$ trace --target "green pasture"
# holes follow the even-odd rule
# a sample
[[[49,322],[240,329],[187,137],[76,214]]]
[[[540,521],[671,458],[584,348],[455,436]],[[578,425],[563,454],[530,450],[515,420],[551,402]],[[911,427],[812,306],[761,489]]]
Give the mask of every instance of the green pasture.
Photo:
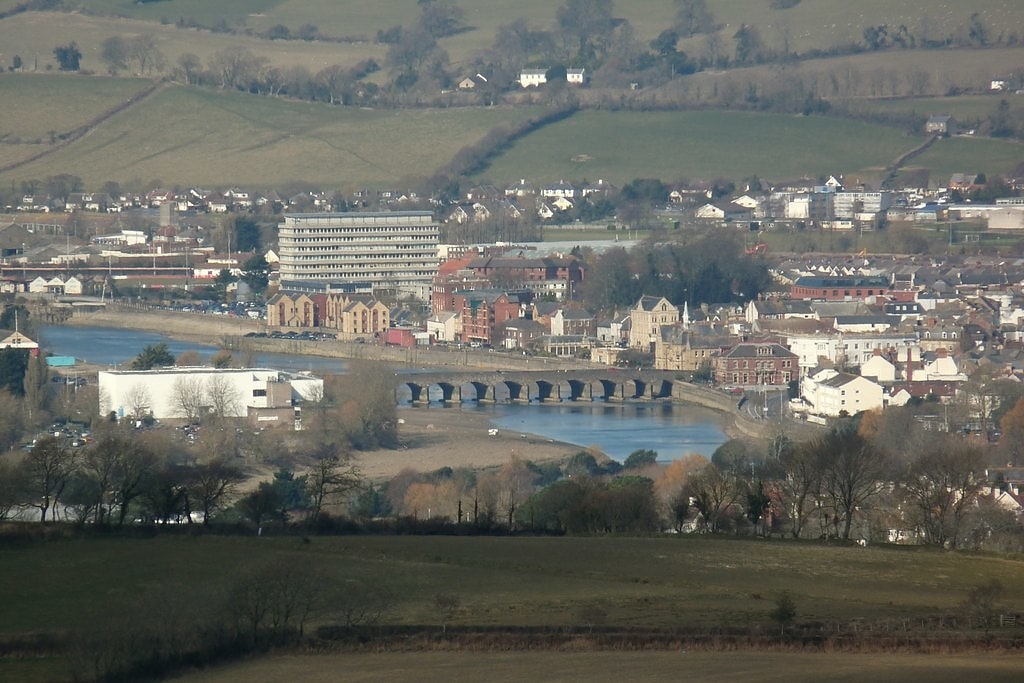
[[[383,110],[378,111],[247,95],[234,92],[173,86],[106,121],[89,136],[32,163],[0,176],[5,181],[41,178],[62,172],[82,176],[87,186],[98,186],[107,180],[144,183],[158,179],[164,184],[221,186],[239,184],[260,187],[279,187],[282,183],[301,182],[336,188],[390,185],[431,175],[465,145],[474,144],[496,125],[516,123],[537,113],[531,108],[486,108]]]
[[[670,651],[565,652],[545,651],[515,652],[388,652],[298,656],[272,656],[238,664],[216,667],[176,679],[186,683],[273,683],[284,680],[300,680],[309,683],[326,683],[338,680],[339,672],[351,683],[375,683],[382,680],[487,681],[495,683],[518,683],[522,681],[631,680],[658,681],[697,681],[701,683],[728,683],[752,679],[764,683],[790,683],[794,681],[900,683],[958,683],[981,680],[993,683],[1019,681],[1021,663],[1016,655],[958,655],[749,652]]]
[[[327,66],[337,64],[348,66],[371,57],[383,62],[386,47],[370,43],[339,43],[295,41],[272,41],[242,34],[238,35],[212,32],[205,30],[182,29],[149,21],[72,13],[25,12],[0,21],[0,65],[6,68],[16,54],[21,56],[28,71],[38,64],[38,72],[56,68],[53,48],[75,41],[82,53],[81,69],[106,74],[107,68],[101,57],[103,41],[114,35],[131,36],[151,34],[170,67],[174,66],[182,54],[193,53],[207,66],[212,55],[226,48],[247,48],[281,70],[300,65],[314,73]],[[212,10],[220,7],[220,2],[201,3]],[[149,3],[138,7],[159,7],[171,3]]]
[[[932,184],[946,184],[951,174],[957,172],[996,174],[1005,175],[1024,161],[1024,145],[1015,141],[987,138],[965,137],[953,137],[939,140],[921,154],[908,161],[906,169],[925,168],[931,172]]]
[[[776,180],[835,174],[875,176],[901,152],[915,147],[922,139],[885,126],[835,118],[722,111],[642,112],[583,111],[571,118],[546,127],[521,140],[494,161],[480,176],[496,179],[527,178],[538,184],[562,179],[607,179],[620,185],[635,178],[659,178],[665,181],[728,178],[738,179],[755,175]]]
[[[858,100],[841,99],[836,101],[837,105],[848,106],[854,111],[866,111],[882,113],[914,114],[923,120],[931,115],[944,114],[952,115],[959,123],[971,125],[976,121],[987,117],[997,111],[1001,101],[1005,100],[1009,106],[1010,116],[1017,117],[1024,116],[1024,98],[1006,93],[994,93],[982,95],[969,95],[950,97],[920,97],[891,99],[885,98],[877,98]]]
[[[71,131],[118,105],[151,85],[151,81],[140,79],[54,75],[10,74],[0,76],[0,137],[6,145],[25,143],[48,143],[51,130],[58,135]]]
[[[732,36],[742,23],[757,27],[767,48],[780,50],[787,42],[791,49],[799,51],[862,42],[864,28],[876,24],[905,25],[913,32],[936,40],[963,31],[972,12],[979,12],[993,39],[1024,23],[1024,7],[1009,0],[977,0],[968,7],[952,0],[935,0],[923,11],[919,3],[908,0],[864,0],[854,3],[843,0],[819,0],[799,3],[791,9],[777,10],[764,0],[708,0],[707,5],[722,29],[726,51],[732,52]],[[138,4],[128,0],[81,0],[81,6],[91,11],[131,17],[154,22],[192,17],[208,26],[223,21],[232,26],[263,30],[279,23],[294,29],[304,24],[315,24],[327,35],[373,37],[378,30],[397,25],[411,26],[419,12],[416,0],[379,0],[373,3],[337,2],[330,0],[228,0],[214,3],[201,0],[171,0],[163,2]],[[480,0],[461,4],[470,30],[441,41],[456,62],[491,44],[498,27],[523,17],[535,28],[552,28],[560,2]],[[615,3],[615,15],[630,20],[637,38],[646,43],[674,22],[674,3],[670,0],[648,0],[640,4],[621,1]],[[684,42],[681,49],[696,54],[705,48],[703,36]]]
[[[266,537],[159,536],[147,539],[76,539],[6,546],[0,557],[0,572],[6,579],[0,587],[0,634],[72,629],[103,621],[132,608],[148,593],[173,595],[183,604],[213,604],[240,573],[280,556],[323,572],[325,584],[341,585],[354,581],[376,584],[394,595],[385,623],[431,625],[439,620],[432,599],[439,591],[457,594],[462,604],[452,623],[468,625],[573,626],[584,607],[596,605],[606,612],[608,625],[666,627],[767,625],[773,597],[786,589],[795,596],[799,620],[898,619],[955,614],[969,589],[994,577],[1008,588],[1003,601],[1008,612],[1024,610],[1024,597],[1011,588],[1024,582],[1024,564],[1020,560],[941,552],[923,548],[843,547],[801,543],[690,537],[658,538],[317,537],[304,544],[301,539]],[[339,616],[328,603],[314,615],[315,623],[335,623]]]

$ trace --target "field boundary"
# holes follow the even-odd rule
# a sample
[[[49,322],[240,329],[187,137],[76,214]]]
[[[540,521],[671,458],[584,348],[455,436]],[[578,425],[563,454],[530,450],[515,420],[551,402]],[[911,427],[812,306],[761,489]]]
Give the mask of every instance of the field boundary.
[[[31,155],[24,159],[14,161],[4,165],[0,166],[0,173],[11,171],[43,158],[67,147],[73,143],[86,137],[111,118],[148,99],[169,86],[166,82],[158,81],[136,93],[126,100],[102,113],[98,116],[84,124],[68,132],[58,136],[58,141],[47,148]]]

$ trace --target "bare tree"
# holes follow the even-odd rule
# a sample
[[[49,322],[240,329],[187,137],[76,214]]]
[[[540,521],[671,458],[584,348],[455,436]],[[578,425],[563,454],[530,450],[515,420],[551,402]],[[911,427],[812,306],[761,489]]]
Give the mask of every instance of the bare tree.
[[[7,519],[12,510],[17,506],[22,487],[20,480],[21,473],[16,465],[6,460],[0,460],[0,521]]]
[[[232,590],[229,599],[229,608],[234,618],[238,634],[255,642],[265,641],[278,642],[293,635],[302,636],[306,621],[320,602],[319,598],[323,590],[323,578],[311,567],[304,557],[280,557],[242,577]]]
[[[174,382],[171,388],[171,403],[175,410],[176,414],[184,418],[190,423],[198,423],[201,415],[205,397],[203,383],[200,379],[186,375],[181,375]]]
[[[783,498],[782,502],[790,518],[792,538],[800,538],[808,516],[808,505],[816,499],[820,491],[821,481],[821,471],[817,451],[809,444],[801,444],[783,452],[779,459],[784,475],[780,480],[779,487]]]
[[[234,417],[239,415],[241,397],[235,386],[228,377],[220,374],[210,376],[206,384],[206,395],[209,406],[212,412],[217,418]]]
[[[46,523],[48,513],[56,504],[74,470],[74,463],[70,453],[55,438],[49,437],[40,440],[25,457],[21,464],[20,478],[24,485],[24,492],[28,497],[28,504],[39,509],[41,515],[40,522]]]
[[[720,531],[726,516],[741,500],[742,492],[736,477],[713,464],[709,464],[688,480],[685,490],[693,501],[694,507],[700,512],[706,529],[714,534]]]
[[[324,507],[341,503],[344,496],[356,490],[362,485],[363,477],[357,466],[351,462],[346,454],[340,454],[331,448],[331,452],[324,453],[307,474],[307,490],[310,496],[311,506],[308,520],[311,525],[315,525],[323,511]]]
[[[152,399],[148,389],[143,383],[136,383],[124,394],[124,401],[126,406],[130,412],[131,417],[137,419],[141,419],[152,413]]]
[[[984,459],[980,450],[956,437],[945,436],[918,452],[916,457],[910,464],[903,478],[903,490],[918,512],[927,542],[940,546],[957,547],[963,519],[976,502],[982,486]]]
[[[848,421],[833,428],[831,432],[818,442],[818,451],[823,463],[822,487],[833,506],[833,526],[841,539],[849,540],[855,514],[870,500],[880,492],[886,475],[886,469],[883,456],[879,450],[874,448],[859,432],[854,421]]]
[[[193,53],[188,52],[180,55],[177,61],[179,71],[186,85],[191,85],[196,83],[199,74],[201,70],[201,61],[199,57]]]
[[[189,471],[188,498],[190,511],[195,508],[202,513],[203,525],[208,527],[216,512],[227,505],[236,485],[242,480],[242,474],[239,470],[221,459],[193,466]]]

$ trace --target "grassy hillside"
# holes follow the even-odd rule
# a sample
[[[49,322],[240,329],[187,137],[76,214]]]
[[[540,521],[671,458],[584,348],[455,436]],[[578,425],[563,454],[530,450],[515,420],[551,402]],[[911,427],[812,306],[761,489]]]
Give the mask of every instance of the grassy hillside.
[[[766,0],[707,0],[707,6],[722,27],[721,35],[729,41],[741,24],[757,26],[767,47],[781,49],[786,42],[794,50],[823,49],[835,45],[863,41],[863,27],[880,24],[905,25],[914,33],[937,39],[962,31],[973,11],[981,14],[993,38],[1024,23],[1024,6],[1010,0],[977,0],[969,6],[950,0],[934,0],[925,7],[913,0],[864,0],[854,3],[843,0],[806,0],[787,10],[774,10]],[[157,21],[191,17],[207,26],[223,21],[232,26],[263,30],[279,23],[294,29],[306,23],[317,25],[325,33],[338,36],[366,35],[372,38],[377,30],[400,24],[410,25],[419,11],[416,0],[379,0],[373,3],[337,2],[330,0],[229,0],[213,3],[196,0],[168,0],[156,3],[137,4],[129,0],[81,0],[80,5],[87,10]],[[472,52],[492,44],[497,27],[524,16],[537,28],[552,27],[560,2],[528,0],[512,3],[494,0],[457,3],[465,10],[466,24],[474,29],[443,40],[444,46],[456,61],[464,59]],[[642,4],[620,1],[615,3],[615,15],[630,20],[640,41],[648,42],[673,22],[675,13],[673,0],[646,0]],[[699,52],[704,46],[700,37],[683,46],[690,52]]]
[[[191,53],[199,56],[205,66],[214,53],[229,47],[248,48],[279,68],[303,66],[315,73],[323,67],[334,64],[350,65],[371,57],[382,60],[385,53],[384,47],[369,43],[341,43],[264,40],[256,37],[178,28],[174,26],[138,20],[76,14],[27,12],[0,21],[0,65],[8,66],[14,55],[20,55],[25,62],[25,68],[31,70],[38,62],[38,72],[57,67],[53,52],[54,47],[75,41],[82,52],[81,69],[106,74],[107,66],[101,58],[103,40],[115,35],[130,36],[151,34],[171,68],[182,54]]]
[[[681,112],[620,112],[584,111],[567,121],[551,125],[531,135],[497,158],[482,176],[501,179],[528,177],[537,182],[552,182],[562,178],[605,178],[619,184],[637,177],[656,177],[666,181],[748,177],[754,175],[775,180],[836,173],[874,177],[901,151],[914,147],[920,139],[887,127],[831,118],[713,111]]]
[[[0,175],[1,182],[40,178],[63,172],[77,175],[96,187],[108,179],[130,184],[159,180],[165,184],[221,186],[234,183],[267,188],[294,181],[334,188],[388,185],[432,174],[463,146],[475,142],[494,126],[526,119],[535,111],[529,108],[371,111],[245,95],[240,93],[172,86],[158,95],[113,117],[85,138],[31,164]],[[40,130],[64,129],[74,122],[71,115],[22,101],[17,106],[40,123],[33,124]],[[91,81],[99,92],[112,83],[120,94],[121,82],[104,79],[67,79],[77,87]],[[40,86],[24,78],[11,79],[14,84],[7,92],[13,102],[21,99],[18,83],[29,83],[31,91]],[[97,102],[117,99],[97,96]]]

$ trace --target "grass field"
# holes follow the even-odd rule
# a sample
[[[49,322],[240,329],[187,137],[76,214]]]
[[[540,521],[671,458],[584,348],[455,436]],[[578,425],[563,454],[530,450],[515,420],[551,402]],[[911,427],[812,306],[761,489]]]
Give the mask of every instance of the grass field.
[[[780,50],[786,42],[797,51],[862,41],[865,26],[887,24],[894,27],[904,24],[913,32],[936,40],[964,29],[972,12],[980,13],[993,37],[1024,22],[1024,7],[1012,0],[977,0],[968,7],[950,0],[934,0],[923,13],[918,3],[907,0],[865,0],[855,3],[838,0],[803,2],[788,10],[775,10],[762,0],[708,0],[707,5],[713,14],[731,52],[731,38],[742,23],[757,26],[767,47]],[[91,10],[155,21],[192,17],[208,26],[223,20],[232,25],[262,30],[279,23],[294,29],[310,22],[327,34],[339,36],[365,35],[372,38],[377,30],[400,24],[411,26],[419,10],[415,0],[379,0],[371,4],[328,0],[233,0],[211,3],[200,0],[173,0],[156,3],[138,4],[128,0],[82,0],[82,6]],[[474,29],[441,41],[456,63],[491,45],[498,27],[525,16],[535,28],[553,28],[559,2],[528,0],[512,3],[495,0],[482,0],[459,4],[465,11],[466,24]],[[673,0],[646,0],[642,3],[615,2],[615,15],[629,19],[640,42],[647,43],[674,22]],[[704,48],[702,36],[683,43],[681,49],[696,54]]]
[[[99,629],[108,621],[122,625],[148,619],[174,619],[225,603],[228,589],[243,572],[279,558],[318,571],[326,588],[375,585],[394,596],[383,623],[441,626],[433,597],[442,592],[455,594],[462,604],[451,619],[452,625],[581,627],[585,608],[601,610],[606,626],[702,629],[727,627],[775,629],[768,614],[781,590],[793,593],[799,622],[847,623],[858,618],[870,625],[961,613],[958,606],[973,587],[995,578],[1007,587],[1000,608],[1008,614],[1024,610],[1024,596],[1012,589],[1024,580],[1024,561],[905,547],[843,547],[776,541],[700,537],[650,538],[315,537],[305,544],[300,538],[166,535],[149,538],[102,538],[6,543],[0,556],[0,636]],[[389,679],[403,680],[407,665],[465,679],[478,667],[505,666],[479,654],[441,661],[427,653],[424,659],[357,656],[353,680],[368,680],[394,670]],[[254,673],[248,663],[193,680],[317,680],[319,666],[337,674],[331,659],[277,658],[261,664],[264,673]],[[29,664],[0,659],[0,677],[19,666],[18,681],[49,678],[62,663],[48,658]],[[915,672],[928,666],[919,656],[890,659],[878,655],[870,660],[877,671]],[[594,653],[578,660],[582,671],[621,666],[629,661]],[[834,671],[849,671],[847,680],[919,680],[915,678],[852,678],[865,659],[845,655]],[[571,661],[521,654],[523,666],[558,671]],[[340,623],[341,616],[329,600],[311,616],[311,626]],[[831,664],[829,659],[799,655],[793,665],[815,676]],[[946,668],[973,680],[971,659],[951,658]],[[973,662],[1000,675],[1007,673],[1002,658]],[[746,655],[750,668],[772,661],[773,655]],[[698,662],[740,661],[700,654]],[[652,662],[651,676],[662,676],[663,665]],[[492,680],[511,680],[507,672]]]
[[[96,78],[71,75],[36,76],[20,74],[0,77],[0,99],[3,103],[3,116],[0,120],[0,137],[8,143],[12,140],[48,142],[49,132],[64,133],[80,126],[131,97],[152,84],[149,80],[121,78]],[[75,102],[73,107],[66,106],[69,101]]]
[[[349,683],[368,683],[385,680],[456,681],[490,681],[494,683],[517,683],[521,681],[678,681],[683,680],[710,683],[756,680],[762,683],[788,683],[796,681],[899,683],[958,683],[983,680],[993,683],[1019,681],[1020,657],[1011,655],[959,656],[888,654],[731,652],[715,653],[686,651],[654,652],[540,652],[505,653],[437,652],[353,654],[295,657],[270,657],[176,678],[185,683],[268,683],[285,680],[300,680],[309,683],[325,683],[338,680],[339,671]]]
[[[585,111],[568,120],[548,126],[522,140],[492,163],[481,175],[490,178],[501,179],[526,177],[540,184],[565,179],[604,178],[620,184],[638,177],[659,178],[665,181],[747,177],[755,175],[776,180],[841,173],[847,176],[875,176],[901,152],[917,145],[921,140],[892,128],[831,118],[711,111],[683,112],[619,112]]]
[[[1017,117],[1024,116],[1024,97],[1003,93],[1001,94],[969,95],[953,97],[930,97],[890,99],[878,98],[863,100],[838,100],[837,104],[841,106],[849,105],[852,109],[885,113],[913,114],[922,118],[939,113],[952,115],[962,125],[969,125],[994,113],[1003,99],[1010,105],[1010,116]]]
[[[180,594],[182,600],[217,594],[239,569],[279,555],[324,571],[331,581],[361,580],[381,584],[393,592],[396,601],[385,621],[400,624],[434,624],[438,617],[431,601],[438,591],[457,592],[463,604],[452,623],[477,625],[578,626],[581,607],[598,604],[607,612],[609,625],[668,627],[768,624],[772,598],[784,589],[793,592],[800,620],[895,619],[954,613],[970,588],[993,577],[1009,588],[1024,582],[1024,563],[1017,560],[946,553],[916,548],[849,548],[778,542],[698,538],[467,538],[438,537],[319,537],[304,545],[297,538],[159,537],[148,539],[83,539],[5,548],[0,557],[0,571],[7,578],[0,588],[0,634],[79,627],[128,607],[150,586]],[[1024,610],[1024,596],[1008,589],[1004,599],[1008,612]],[[339,617],[326,608],[316,620],[332,624]]]
[[[367,110],[252,96],[239,93],[176,86],[108,120],[89,136],[53,154],[0,177],[4,181],[40,178],[64,172],[80,176],[92,187],[112,179],[129,185],[158,179],[167,184],[222,186],[233,184],[272,188],[288,182],[304,182],[332,188],[390,185],[430,175],[463,146],[475,142],[497,124],[518,122],[536,113],[532,108]],[[38,128],[48,130],[71,121],[69,114],[59,113],[51,123],[48,108],[32,109],[32,102],[15,105],[34,112]],[[95,79],[98,91],[112,81]]]
[[[0,21],[0,65],[7,66],[15,54],[20,55],[30,71],[38,61],[38,71],[56,67],[53,48],[75,41],[82,52],[81,69],[106,74],[107,68],[101,57],[103,40],[115,35],[131,36],[151,33],[171,68],[183,53],[197,54],[205,66],[214,53],[229,47],[242,47],[268,59],[270,63],[282,69],[294,66],[304,66],[314,73],[327,66],[337,64],[349,66],[371,57],[382,61],[386,51],[384,47],[371,43],[337,43],[294,41],[271,41],[249,36],[218,33],[203,30],[179,29],[174,26],[139,20],[65,13],[27,12]],[[138,7],[158,7],[170,3],[150,3]],[[208,3],[211,8],[219,8],[221,3]]]
[[[1024,145],[1012,141],[967,137],[958,137],[940,140],[908,163],[907,170],[915,168],[928,168],[931,172],[933,184],[937,182],[945,186],[949,175],[956,172],[968,172],[992,174],[1005,174],[1024,161]]]

